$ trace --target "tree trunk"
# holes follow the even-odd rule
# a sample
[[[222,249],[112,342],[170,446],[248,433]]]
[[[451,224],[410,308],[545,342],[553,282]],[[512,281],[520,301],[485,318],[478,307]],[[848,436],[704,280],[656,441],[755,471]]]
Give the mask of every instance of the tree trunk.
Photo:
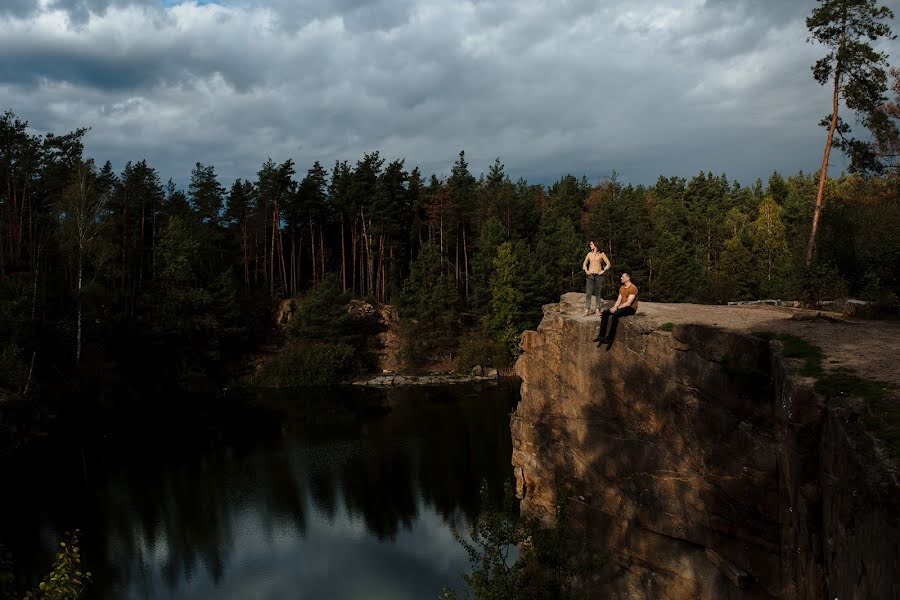
[[[325,277],[325,262],[324,257],[325,253],[324,248],[324,241],[323,228],[320,223],[319,228],[319,255],[321,271],[320,272],[320,281],[323,281]]]
[[[284,249],[282,228],[279,226],[277,230],[278,236],[279,257],[280,261],[281,272],[283,288],[283,294],[289,293],[285,259],[284,256]]]
[[[342,287],[342,291],[347,292],[346,260],[345,243],[344,215],[341,212],[341,222],[340,226],[341,236],[341,256],[342,262],[341,267]]]
[[[834,135],[838,120],[839,98],[841,72],[842,62],[838,61],[835,69],[833,95],[833,111],[824,152],[810,235],[806,251],[805,262],[806,267],[811,266],[815,245],[815,240],[821,216],[825,186],[827,179],[828,163]],[[844,46],[846,22],[842,22],[842,32],[836,56],[840,56]]]
[[[378,274],[378,291],[377,296],[380,302],[384,302],[384,236],[382,233],[379,237],[379,245],[378,268],[377,272]]]
[[[317,283],[316,253],[314,229],[312,220],[310,219],[308,223],[310,238],[309,242],[310,244],[310,249],[312,282],[312,286],[315,287]]]
[[[468,255],[466,235],[466,231],[463,227],[463,244],[464,270],[465,296],[467,303],[469,296],[469,274]]]
[[[274,256],[276,236],[276,232],[278,209],[277,199],[273,207],[273,212],[270,249],[269,258],[269,281],[270,295],[274,295]]]
[[[127,188],[123,195],[123,223],[122,231],[123,229],[122,252],[122,276],[121,281],[123,297],[125,297],[126,287],[127,257],[127,213],[128,199]]]
[[[246,287],[249,287],[250,282],[249,273],[248,251],[247,236],[246,221],[242,220],[240,224],[242,241],[244,282]]]
[[[357,286],[357,236],[355,214],[351,229],[351,249],[352,259],[351,257],[352,265],[352,293],[355,297]]]
[[[78,303],[77,312],[76,356],[76,365],[80,363],[80,359],[82,343],[82,299],[81,295],[83,271],[83,249],[79,243],[78,269],[77,280]]]

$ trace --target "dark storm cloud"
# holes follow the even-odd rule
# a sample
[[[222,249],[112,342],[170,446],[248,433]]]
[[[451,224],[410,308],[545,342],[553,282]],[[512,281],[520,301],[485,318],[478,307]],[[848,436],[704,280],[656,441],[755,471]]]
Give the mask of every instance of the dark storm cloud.
[[[822,141],[817,122],[828,109],[828,95],[810,76],[809,67],[822,50],[806,42],[805,17],[816,3],[755,0],[512,1],[376,0],[236,2],[222,6],[115,0],[55,0],[23,18],[0,16],[0,24],[9,34],[0,38],[0,99],[38,129],[57,131],[92,125],[87,151],[118,164],[145,157],[164,175],[184,182],[194,162],[214,163],[224,178],[253,176],[263,160],[294,158],[301,174],[316,160],[329,167],[339,158],[353,162],[372,149],[429,172],[447,173],[459,150],[464,149],[476,174],[499,156],[511,175],[551,180],[569,172],[595,179],[617,170],[625,180],[652,182],[660,174],[690,175],[711,169],[748,182],[773,171],[815,170]]]
[[[5,17],[10,17],[25,18],[35,13],[39,9],[34,0],[4,0],[0,5],[0,18]]]

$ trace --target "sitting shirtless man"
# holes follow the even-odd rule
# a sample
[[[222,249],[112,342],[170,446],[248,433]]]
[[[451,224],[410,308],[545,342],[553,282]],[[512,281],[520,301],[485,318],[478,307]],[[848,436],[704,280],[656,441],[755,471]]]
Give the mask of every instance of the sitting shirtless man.
[[[638,289],[631,281],[630,273],[624,272],[621,276],[622,285],[620,288],[617,300],[611,309],[605,309],[602,311],[600,327],[597,337],[593,340],[598,343],[598,347],[604,344],[611,344],[615,336],[616,331],[619,318],[633,315],[637,312],[638,304],[637,297],[638,293]],[[607,324],[610,320],[608,333],[606,332]]]

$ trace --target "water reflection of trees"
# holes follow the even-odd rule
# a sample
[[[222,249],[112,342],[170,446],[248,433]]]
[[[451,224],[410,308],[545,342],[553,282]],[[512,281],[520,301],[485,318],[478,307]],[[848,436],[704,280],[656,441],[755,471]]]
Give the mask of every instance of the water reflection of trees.
[[[461,519],[472,521],[479,509],[479,483],[487,479],[493,498],[500,502],[504,480],[511,476],[508,416],[514,391],[493,387],[460,399],[460,390],[417,389],[393,391],[386,400],[393,410],[384,416],[360,420],[341,418],[331,431],[325,418],[302,421],[275,440],[260,440],[249,436],[226,443],[184,444],[174,442],[149,455],[137,458],[129,451],[88,452],[84,460],[65,460],[55,466],[61,477],[35,480],[29,494],[39,500],[30,506],[3,494],[3,509],[10,508],[28,516],[17,523],[4,522],[0,533],[19,559],[21,575],[33,580],[50,554],[38,531],[58,531],[77,525],[83,529],[85,558],[96,575],[95,596],[110,596],[114,587],[149,586],[155,565],[171,592],[184,580],[203,573],[216,583],[222,580],[236,551],[236,539],[246,539],[247,531],[235,531],[239,520],[253,514],[264,545],[277,534],[306,535],[310,508],[332,524],[341,513],[363,522],[368,533],[382,541],[394,539],[401,530],[411,528],[422,505],[433,508],[448,523]]]

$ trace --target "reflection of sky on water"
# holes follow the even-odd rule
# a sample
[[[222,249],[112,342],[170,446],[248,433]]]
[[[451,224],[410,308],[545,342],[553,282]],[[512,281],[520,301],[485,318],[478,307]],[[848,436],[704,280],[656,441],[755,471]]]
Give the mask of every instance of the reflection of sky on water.
[[[9,479],[19,487],[0,489],[0,540],[14,553],[18,581],[36,583],[46,571],[59,535],[74,526],[81,529],[85,564],[95,575],[88,599],[315,598],[435,598],[444,586],[460,587],[469,559],[451,532],[454,523],[464,530],[480,511],[479,486],[487,480],[492,502],[500,501],[504,481],[511,480],[509,414],[518,393],[514,389],[466,393],[417,390],[390,397],[390,410],[375,417],[359,418],[354,399],[325,397],[316,417],[287,422],[286,428],[202,440],[190,435],[147,442],[129,439],[62,451],[52,446],[18,463]]]
[[[83,503],[88,513],[79,518],[93,539],[85,539],[85,555],[98,573],[91,597],[106,599],[295,598],[435,598],[442,588],[463,586],[461,574],[469,570],[468,557],[451,532],[453,523],[464,531],[479,510],[478,488],[483,479],[497,492],[511,475],[508,414],[514,394],[507,392],[457,398],[426,398],[417,395],[394,402],[388,414],[331,430],[307,426],[256,442],[231,444],[227,440],[190,452],[176,447],[142,465],[127,457],[88,458],[93,482]]]
[[[393,542],[380,542],[369,534],[362,519],[350,517],[342,506],[332,518],[318,511],[308,496],[305,503],[308,517],[306,534],[300,535],[290,523],[269,531],[258,514],[252,509],[241,509],[234,515],[233,544],[221,581],[215,583],[211,569],[206,568],[180,578],[176,589],[170,589],[166,582],[167,546],[164,539],[157,540],[154,553],[143,553],[143,561],[132,560],[125,579],[132,584],[112,591],[115,597],[126,599],[169,598],[184,600],[215,598],[231,599],[274,598],[418,599],[436,597],[442,586],[460,587],[460,574],[468,570],[467,557],[444,519],[431,508],[418,501],[416,518],[409,529],[402,528]]]

